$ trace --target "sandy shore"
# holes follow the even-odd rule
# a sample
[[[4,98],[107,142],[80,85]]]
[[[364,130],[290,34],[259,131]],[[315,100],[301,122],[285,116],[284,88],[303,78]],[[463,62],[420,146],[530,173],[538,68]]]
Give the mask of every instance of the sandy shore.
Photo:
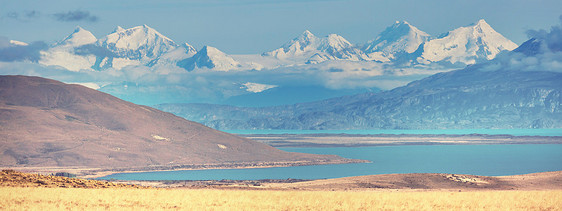
[[[259,142],[265,143],[275,147],[349,147],[372,146],[409,145],[454,145],[487,144],[562,144],[562,136],[523,136],[501,135],[485,135],[479,134],[457,135],[412,135],[408,134],[398,135],[379,134],[371,135],[349,134],[240,134],[243,136]]]
[[[562,171],[534,173],[530,174],[506,176],[484,176],[457,174],[427,173],[393,174],[375,175],[348,177],[331,179],[311,180],[285,179],[277,180],[234,180],[180,181],[102,181],[40,175],[38,174],[21,173],[14,171],[2,170],[0,180],[4,181],[0,186],[37,187],[64,187],[87,188],[128,187],[142,187],[204,189],[231,189],[254,190],[285,190],[292,191],[296,190],[309,191],[431,191],[436,190],[443,191],[473,191],[506,190],[522,190],[526,191],[533,190],[562,190]]]
[[[256,162],[234,163],[199,164],[171,165],[152,166],[144,167],[111,168],[98,168],[76,167],[0,167],[0,169],[11,169],[17,171],[28,173],[35,173],[47,175],[59,172],[64,172],[76,174],[78,178],[90,179],[97,178],[117,173],[151,172],[160,171],[194,170],[217,169],[238,169],[261,168],[286,167],[296,166],[317,165],[340,164],[370,162],[365,160],[351,159],[344,159],[337,160],[323,160],[301,161],[290,161],[268,162]]]

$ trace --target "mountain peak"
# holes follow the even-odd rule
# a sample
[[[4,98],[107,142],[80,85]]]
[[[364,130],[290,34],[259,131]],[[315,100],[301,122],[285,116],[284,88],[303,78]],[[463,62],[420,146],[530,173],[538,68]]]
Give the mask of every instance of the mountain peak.
[[[475,25],[485,26],[489,26],[489,25],[484,19],[480,19],[480,21],[479,19]]]
[[[226,71],[238,68],[240,65],[240,63],[236,61],[231,57],[225,53],[214,47],[206,45],[193,56],[178,62],[177,66],[181,67],[189,71],[191,71],[197,68],[206,68],[215,70],[220,71]]]
[[[315,35],[308,30],[306,30],[302,33],[301,37],[312,38],[310,37],[315,37]]]
[[[207,55],[220,54],[224,54],[224,53],[216,48],[211,46],[206,45],[198,52],[202,52],[202,53]]]
[[[353,45],[343,37],[337,34],[330,34],[326,37],[322,39],[318,49],[321,50],[327,49],[335,52],[340,51],[344,49],[351,48]]]
[[[123,31],[125,31],[125,29],[120,26],[117,26],[113,31],[112,33],[117,33]]]
[[[79,25],[77,26],[76,27],[74,31],[74,33],[84,30],[86,29],[84,29],[80,26]]]
[[[406,21],[404,20],[400,21],[396,20],[394,25],[398,26],[401,25],[406,25],[411,26],[411,24],[410,24]]]
[[[473,64],[480,60],[488,60],[492,59],[500,52],[506,50],[513,50],[518,46],[510,40],[506,38],[492,28],[484,19],[480,19],[479,21],[471,25],[464,27],[460,27],[445,34],[441,37],[430,41],[423,45],[424,51],[421,56],[424,61],[433,61],[431,62],[447,60],[453,64],[458,62],[466,64]]]
[[[56,46],[76,47],[80,46],[95,43],[97,39],[90,31],[86,30],[79,26],[77,26],[73,32],[61,41],[55,44],[55,46]]]
[[[312,33],[308,30],[305,30],[299,37],[294,40],[294,41],[302,43],[301,45],[304,44],[309,44],[313,42],[317,37]]]
[[[372,55],[378,52],[382,52],[383,55],[390,58],[394,58],[396,55],[394,54],[413,53],[418,48],[420,44],[428,40],[431,36],[427,33],[418,29],[414,26],[405,21],[396,21],[393,25],[389,26],[382,32],[373,40],[368,42],[363,48],[366,53]]]
[[[147,58],[151,60],[168,51],[178,46],[172,40],[146,25],[125,29],[118,27],[114,32],[99,40],[98,43],[101,47],[104,47],[111,51],[120,57],[125,57],[130,59],[139,60],[143,58]]]

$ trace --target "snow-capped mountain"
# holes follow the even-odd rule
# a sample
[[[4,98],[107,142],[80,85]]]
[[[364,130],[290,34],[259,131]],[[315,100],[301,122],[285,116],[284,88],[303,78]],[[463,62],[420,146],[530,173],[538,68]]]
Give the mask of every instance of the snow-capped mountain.
[[[150,66],[155,65],[166,65],[171,66],[169,65],[176,66],[177,62],[191,57],[195,55],[198,51],[192,46],[187,43],[185,43],[163,54],[152,63],[154,64],[149,64]]]
[[[97,39],[90,31],[86,30],[79,26],[77,26],[73,33],[72,33],[68,36],[62,40],[54,44],[55,47],[77,47],[89,44],[96,43]]]
[[[431,38],[431,35],[419,29],[405,21],[396,21],[396,23],[388,27],[373,40],[364,45],[362,49],[369,57],[376,58],[387,58],[392,60],[401,55],[407,53],[407,54],[415,52],[421,44],[427,41]]]
[[[98,40],[92,33],[78,26],[75,31],[62,40],[54,44],[48,50],[41,52],[42,57],[39,63],[46,65],[51,65],[60,66],[69,70],[76,71],[83,69],[93,69],[100,70],[110,68],[120,69],[128,65],[141,66],[152,66],[156,64],[163,64],[170,63],[174,64],[178,61],[192,56],[197,52],[194,48],[188,44],[178,45],[173,41],[147,25],[125,29],[118,26],[112,33]]]
[[[297,37],[275,50],[261,54],[243,55],[228,55],[215,48],[205,46],[199,54],[190,44],[178,45],[172,40],[146,25],[125,29],[119,26],[111,33],[98,40],[91,32],[79,27],[70,35],[41,52],[40,64],[58,66],[74,71],[85,69],[94,70],[121,69],[127,66],[145,66],[153,68],[177,69],[183,68],[189,71],[200,68],[222,71],[235,70],[250,70],[275,69],[299,65],[328,65],[332,68],[339,69],[360,65],[359,69],[372,70],[371,61],[381,62],[388,66],[396,65],[405,66],[411,65],[430,66],[436,63],[444,67],[451,63],[455,67],[476,63],[477,61],[493,59],[500,51],[513,49],[518,46],[492,29],[483,19],[471,26],[458,28],[436,39],[431,39],[430,35],[404,21],[398,22],[386,28],[378,37],[359,48],[338,34],[332,34],[319,38],[307,30]]]
[[[39,60],[39,64],[47,65],[60,66],[72,71],[77,71],[83,69],[89,69],[95,64],[96,60],[96,56],[91,54],[83,55],[79,53],[76,49],[88,45],[95,43],[97,39],[91,32],[82,28],[79,25],[73,32],[62,40],[56,43],[49,49],[41,52],[41,60]]]
[[[97,45],[107,49],[114,53],[116,57],[120,57],[138,60],[149,60],[155,58],[172,49],[178,46],[175,42],[160,33],[152,28],[151,28],[146,25],[139,26],[128,29],[124,29],[119,27],[112,33],[97,41]]]
[[[242,65],[231,57],[216,48],[209,46],[205,46],[200,50],[193,56],[189,58],[182,60],[177,63],[178,66],[187,70],[191,71],[197,68],[204,68],[211,69],[219,71],[226,71],[239,68]]]
[[[518,47],[517,45],[494,30],[485,20],[481,19],[476,23],[466,27],[461,27],[445,34],[436,39],[431,40],[423,44],[421,55],[417,58],[417,62],[424,64],[445,61],[453,64],[458,63],[469,64],[473,64],[479,61],[493,59],[499,52],[506,50],[510,51]]]
[[[366,59],[367,57],[363,52],[353,46],[351,43],[341,36],[336,34],[331,34],[322,38],[317,37],[309,31],[307,30],[298,37],[285,44],[280,48],[272,51],[263,53],[262,56],[269,56],[284,60],[300,63],[305,63],[309,64],[313,63],[317,63],[328,60],[346,60],[357,61]]]
[[[155,59],[167,52],[179,46],[173,41],[147,25],[144,25],[126,29],[119,27],[112,33],[101,39],[96,42],[96,46],[106,49],[112,54],[110,55],[98,55],[98,61],[96,61],[96,69],[103,69],[109,67],[113,67],[119,69],[128,65],[148,65],[153,64]]]

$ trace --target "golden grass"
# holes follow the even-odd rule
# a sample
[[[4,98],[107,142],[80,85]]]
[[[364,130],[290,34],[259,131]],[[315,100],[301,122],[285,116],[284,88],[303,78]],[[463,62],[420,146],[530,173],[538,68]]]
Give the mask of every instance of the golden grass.
[[[548,191],[496,191],[452,192],[442,191],[414,192],[364,191],[353,192],[335,191],[283,191],[261,190],[224,190],[202,189],[133,189],[129,188],[99,189],[38,188],[12,187],[0,187],[0,210],[62,210],[66,209],[91,210],[102,209],[125,210],[154,210],[171,209],[194,210],[562,210],[562,190]]]

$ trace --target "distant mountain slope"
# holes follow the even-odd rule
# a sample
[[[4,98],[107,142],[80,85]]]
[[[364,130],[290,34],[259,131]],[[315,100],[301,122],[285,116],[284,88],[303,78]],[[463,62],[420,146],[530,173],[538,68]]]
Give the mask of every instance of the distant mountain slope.
[[[167,167],[177,165],[199,164],[255,163],[279,162],[320,163],[324,161],[342,161],[342,158],[335,156],[315,155],[284,152],[264,144],[215,130],[156,109],[127,102],[101,92],[78,85],[70,85],[44,78],[23,76],[0,76],[0,166],[43,166],[129,168],[153,166]]]
[[[160,105],[159,108],[215,128],[225,129],[437,129],[476,128],[562,128],[562,71],[558,65],[562,59],[559,55],[560,50],[559,41],[531,39],[513,52],[485,63],[470,66],[464,69],[444,73],[440,73],[389,91],[348,96],[309,103],[273,107],[253,108],[244,108],[228,106],[195,104],[182,104]],[[560,36],[546,36],[557,40]]]
[[[560,84],[562,74],[551,72],[536,72],[530,73],[511,71],[477,72],[470,68],[449,73],[442,73],[387,92],[349,96],[310,103],[260,108],[249,108],[201,104],[179,104],[159,105],[158,108],[218,129],[382,129],[448,129],[471,128],[557,128],[562,127],[562,88]]]
[[[518,47],[517,45],[494,30],[483,18],[476,23],[466,27],[461,27],[447,33],[436,39],[431,40],[425,43],[420,47],[422,51],[420,56],[417,60],[421,63],[437,62],[442,61],[446,61],[451,63],[474,64],[480,61],[484,61],[493,59],[499,53],[503,51],[510,51]]]

